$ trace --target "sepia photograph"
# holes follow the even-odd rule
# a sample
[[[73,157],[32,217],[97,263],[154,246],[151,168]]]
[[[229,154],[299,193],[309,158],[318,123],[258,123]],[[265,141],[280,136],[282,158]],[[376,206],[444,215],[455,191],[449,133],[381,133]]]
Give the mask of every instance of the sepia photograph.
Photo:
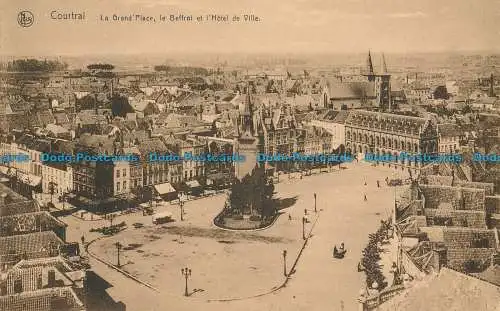
[[[0,2],[0,311],[500,311],[500,0],[113,0],[4,0]]]

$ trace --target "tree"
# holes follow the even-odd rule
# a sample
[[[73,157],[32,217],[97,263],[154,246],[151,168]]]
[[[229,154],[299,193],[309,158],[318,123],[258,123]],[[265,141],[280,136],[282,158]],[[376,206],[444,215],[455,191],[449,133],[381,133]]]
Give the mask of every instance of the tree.
[[[55,188],[56,184],[54,182],[50,181],[48,185],[48,189],[51,196],[51,203],[53,203],[53,196],[55,192]]]
[[[109,64],[104,64],[99,63],[95,64],[89,64],[87,67],[88,70],[96,70],[111,71],[115,68],[113,65]]]
[[[470,105],[466,105],[462,108],[462,112],[463,114],[472,113],[472,109]]]
[[[247,174],[241,181],[236,178],[233,183],[229,197],[230,209],[234,212],[239,213],[243,213],[248,211],[251,215],[260,214],[262,218],[269,217],[275,214],[276,209],[274,205],[273,197],[274,193],[274,186],[270,180],[268,180],[263,168],[255,168],[251,174]]]
[[[48,72],[59,71],[67,69],[68,65],[66,63],[62,63],[57,61],[47,60],[40,61],[36,59],[20,59],[7,63],[7,71],[14,72]]]
[[[116,95],[111,98],[111,108],[113,116],[127,117],[125,116],[127,115],[125,114],[134,112],[134,110],[126,97],[118,95]]]

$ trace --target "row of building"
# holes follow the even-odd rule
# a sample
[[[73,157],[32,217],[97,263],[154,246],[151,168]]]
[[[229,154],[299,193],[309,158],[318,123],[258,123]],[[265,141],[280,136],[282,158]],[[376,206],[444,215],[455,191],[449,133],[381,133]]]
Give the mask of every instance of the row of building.
[[[12,193],[6,186],[0,185],[3,195],[0,204],[0,310],[32,311],[45,310],[86,310],[87,282],[86,274],[89,267],[86,259],[81,256],[78,243],[67,243],[66,238],[66,224],[54,217],[49,212],[41,210],[36,201],[27,201],[22,197]]]

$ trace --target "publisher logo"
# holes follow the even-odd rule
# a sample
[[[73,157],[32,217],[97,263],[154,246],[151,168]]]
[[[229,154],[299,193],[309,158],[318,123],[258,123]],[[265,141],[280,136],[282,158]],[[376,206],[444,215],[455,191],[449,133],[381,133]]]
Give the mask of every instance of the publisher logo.
[[[20,12],[19,12],[17,20],[19,25],[22,27],[28,27],[32,26],[34,22],[34,18],[33,14],[29,11],[22,11]]]

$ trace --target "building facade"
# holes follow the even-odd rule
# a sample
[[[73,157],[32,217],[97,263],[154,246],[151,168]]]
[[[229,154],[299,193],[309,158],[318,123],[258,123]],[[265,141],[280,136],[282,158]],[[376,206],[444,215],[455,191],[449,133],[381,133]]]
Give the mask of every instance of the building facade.
[[[351,111],[345,123],[346,137],[346,150],[354,154],[369,153],[379,155],[391,155],[397,157],[400,153],[405,152],[409,154],[434,154],[438,152],[438,136],[436,126],[431,120],[422,118],[397,115],[392,114],[359,110]],[[419,163],[412,162],[407,159],[401,159],[394,163],[396,167],[413,167],[420,166]]]

